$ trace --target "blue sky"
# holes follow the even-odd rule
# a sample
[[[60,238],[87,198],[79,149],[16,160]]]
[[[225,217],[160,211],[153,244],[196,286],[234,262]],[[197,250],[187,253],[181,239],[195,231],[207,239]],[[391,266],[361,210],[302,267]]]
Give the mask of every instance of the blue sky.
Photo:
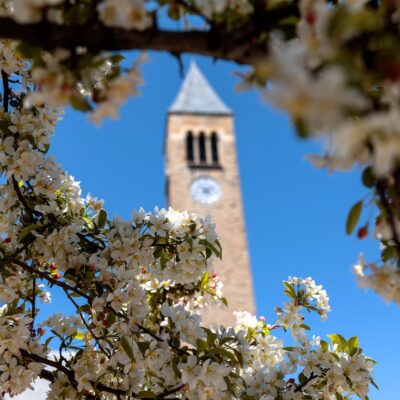
[[[393,305],[387,305],[376,295],[357,288],[352,272],[352,266],[361,251],[371,260],[378,259],[377,243],[372,240],[359,240],[345,235],[344,227],[348,209],[368,192],[360,185],[358,171],[329,175],[325,170],[315,170],[304,158],[307,153],[319,152],[319,144],[297,139],[287,118],[266,104],[255,90],[237,94],[234,87],[239,81],[233,72],[241,70],[234,64],[222,62],[215,63],[210,59],[194,57],[202,70],[223,99],[235,111],[237,141],[246,223],[258,313],[271,321],[273,307],[283,302],[282,281],[290,275],[311,276],[328,290],[332,308],[328,321],[322,323],[312,320],[313,333],[323,336],[329,333],[342,333],[345,337],[357,335],[365,352],[378,361],[375,376],[380,389],[371,393],[370,400],[394,400],[397,396],[398,359],[400,355],[397,343],[400,332],[400,309]],[[157,206],[166,206],[163,151],[163,143],[167,109],[173,100],[181,83],[178,64],[174,58],[165,54],[150,53],[151,62],[142,67],[145,83],[139,97],[132,99],[123,107],[120,120],[107,122],[100,129],[89,123],[85,115],[69,110],[57,129],[52,147],[57,159],[81,184],[84,192],[104,199],[109,213],[129,218],[132,210],[141,206],[150,210]],[[56,297],[53,309],[64,307]],[[191,58],[183,57],[186,68]]]

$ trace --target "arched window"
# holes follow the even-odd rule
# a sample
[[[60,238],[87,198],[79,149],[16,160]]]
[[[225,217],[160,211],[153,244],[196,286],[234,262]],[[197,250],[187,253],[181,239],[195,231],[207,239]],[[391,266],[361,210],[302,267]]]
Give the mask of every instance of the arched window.
[[[193,140],[194,142],[193,134],[190,130],[187,134],[186,139],[186,155],[187,161],[192,162],[194,161],[194,151]]]
[[[211,145],[212,157],[212,161],[214,164],[218,164],[219,163],[218,144],[218,136],[216,132],[213,132],[211,136]]]
[[[200,161],[201,163],[205,163],[207,161],[206,152],[206,141],[204,132],[201,132],[199,135],[199,155]]]

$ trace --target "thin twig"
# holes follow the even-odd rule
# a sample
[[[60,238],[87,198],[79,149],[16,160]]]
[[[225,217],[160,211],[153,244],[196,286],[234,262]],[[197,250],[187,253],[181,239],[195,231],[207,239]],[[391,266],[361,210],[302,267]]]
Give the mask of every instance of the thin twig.
[[[181,385],[177,387],[164,392],[156,397],[158,399],[163,399],[168,396],[172,394],[176,393],[182,390],[185,386],[186,385]]]
[[[19,266],[25,270],[31,273],[36,274],[41,278],[46,280],[52,284],[68,290],[80,295],[89,301],[91,300],[90,296],[75,287],[71,286],[64,282],[51,277],[51,276],[44,272],[39,270],[34,267],[27,264],[21,261],[11,257],[7,257],[2,260],[0,260],[0,264],[15,264]]]
[[[15,178],[16,177],[12,176],[12,180],[14,191],[15,191],[19,201],[20,201],[32,219],[34,219],[34,216],[35,214],[39,216],[43,215],[41,213],[37,211],[32,209],[27,202],[20,189],[18,183]]]
[[[21,355],[33,361],[42,363],[64,373],[72,382],[75,382],[74,377],[74,372],[68,369],[59,362],[51,360],[36,354],[30,353],[26,350],[20,349]]]
[[[387,198],[386,193],[386,189],[387,185],[383,180],[379,180],[376,185],[377,192],[379,196],[382,205],[387,215],[389,224],[392,232],[393,240],[395,243],[399,251],[400,249],[400,241],[396,226],[396,218],[394,214],[391,206]]]
[[[59,362],[50,360],[48,358],[35,354],[30,353],[25,350],[21,349],[20,352],[24,357],[33,361],[38,362],[53,368],[64,373],[72,384],[75,386],[77,385],[74,372],[70,370],[64,366]],[[92,386],[100,391],[101,391],[119,396],[126,396],[126,391],[115,388],[111,388],[99,382],[91,382]],[[156,396],[156,399],[163,399],[168,396],[181,390],[185,385],[181,385],[177,387],[163,392]],[[53,383],[54,379],[53,374],[49,371],[43,370],[45,371],[40,377]],[[142,397],[137,397],[136,393],[132,392],[131,395],[132,396],[142,400]],[[90,396],[87,398],[97,398],[94,396]]]
[[[182,355],[188,355],[188,353],[179,347],[174,345],[170,340],[167,340],[163,339],[157,335],[147,328],[142,325],[138,323],[136,323],[136,326],[145,333],[152,337],[159,342],[166,342],[170,347],[170,348],[174,350],[178,353]]]
[[[9,108],[10,86],[9,88],[9,85],[8,74],[3,70],[2,69],[1,73],[3,84],[3,107],[5,112],[8,112]]]
[[[83,323],[90,333],[98,345],[101,352],[108,357],[109,357],[109,355],[101,344],[100,341],[100,337],[99,339],[92,330],[87,322],[84,317],[83,313],[79,310],[79,306],[75,301],[68,291],[64,288],[63,290],[68,298],[73,304],[77,310]]]
[[[305,386],[307,386],[309,382],[316,378],[318,378],[318,375],[316,375],[312,372],[310,376],[306,381],[301,384],[298,385],[294,391],[295,392],[299,392],[303,390]]]
[[[31,300],[32,308],[31,312],[32,316],[32,320],[31,335],[33,338],[35,330],[35,328],[34,330],[36,311],[36,278],[33,278],[32,283],[32,302]]]

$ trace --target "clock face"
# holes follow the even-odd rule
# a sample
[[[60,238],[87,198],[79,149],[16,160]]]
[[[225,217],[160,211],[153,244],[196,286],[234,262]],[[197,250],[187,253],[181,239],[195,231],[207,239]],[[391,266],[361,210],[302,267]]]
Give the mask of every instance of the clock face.
[[[204,204],[210,204],[216,202],[221,197],[222,191],[220,185],[213,179],[209,177],[200,177],[193,181],[190,188],[193,198],[197,201]]]

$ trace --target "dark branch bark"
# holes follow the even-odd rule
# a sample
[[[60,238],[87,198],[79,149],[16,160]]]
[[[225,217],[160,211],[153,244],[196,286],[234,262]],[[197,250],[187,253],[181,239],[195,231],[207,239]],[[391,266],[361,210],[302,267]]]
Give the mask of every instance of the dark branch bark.
[[[0,260],[0,264],[15,264],[19,266],[26,271],[37,275],[41,278],[46,280],[50,283],[72,292],[74,292],[86,299],[90,301],[90,297],[88,295],[77,288],[69,285],[64,282],[51,277],[51,276],[44,272],[39,270],[34,267],[27,264],[15,258],[11,257],[8,257]]]
[[[35,362],[41,363],[62,372],[66,375],[72,385],[77,385],[77,383],[74,376],[74,372],[65,367],[60,363],[39,355],[30,353],[25,350],[21,349],[21,353],[25,358]],[[91,382],[93,387],[102,392],[110,393],[119,396],[126,396],[126,391],[120,389],[109,387],[101,383],[97,382]],[[155,398],[160,400],[164,399],[170,395],[179,392],[185,385],[181,385],[174,388],[163,392],[156,396]],[[40,378],[44,379],[50,382],[54,382],[54,376],[52,372],[44,369],[40,374]],[[87,395],[86,398],[91,399],[95,399],[100,398],[95,395]],[[142,397],[137,397],[136,393],[132,392],[131,395],[138,399],[142,399]]]
[[[21,40],[35,46],[50,50],[60,47],[68,49],[74,49],[79,46],[86,46],[89,51],[96,52],[104,50],[112,51],[129,50],[145,50],[166,51],[176,53],[192,53],[235,61],[239,63],[249,63],[265,54],[260,50],[255,50],[250,44],[249,38],[241,32],[190,31],[184,32],[150,29],[143,31],[130,31],[106,27],[100,24],[94,24],[89,27],[83,26],[62,26],[45,22],[34,24],[21,25],[8,18],[0,18],[0,37],[4,38]]]
[[[235,37],[234,33],[206,31],[197,31],[181,32],[153,29],[142,31],[129,31],[122,29],[109,28],[99,24],[89,26],[62,26],[45,22],[34,24],[21,25],[8,18],[0,18],[0,37],[21,40],[35,46],[50,50],[60,47],[68,49],[74,49],[79,46],[86,46],[89,51],[96,52],[103,50],[147,50],[166,51],[174,53],[192,53],[224,59],[246,64],[263,55],[262,51],[255,51],[245,37]]]
[[[133,50],[150,50],[170,52],[174,54],[190,53],[228,60],[243,64],[251,64],[267,54],[267,49],[260,45],[256,45],[252,39],[256,38],[260,31],[260,24],[263,32],[269,32],[281,20],[289,16],[298,15],[298,5],[294,4],[257,14],[257,19],[259,26],[255,27],[251,22],[235,30],[228,30],[221,26],[212,27],[205,31],[172,31],[153,28],[142,31],[126,30],[106,27],[99,23],[94,23],[89,26],[63,26],[46,22],[21,25],[10,18],[0,17],[0,38],[16,39],[49,50],[59,47],[70,49],[74,49],[79,46],[85,46],[89,51],[96,52],[104,50],[110,51]]]
[[[69,300],[72,302],[76,309],[79,315],[82,322],[88,330],[97,344],[101,352],[109,359],[109,355],[101,344],[100,342],[101,338],[97,337],[93,331],[90,327],[81,311],[79,311],[79,306],[75,301],[71,295],[69,293],[67,289],[63,288],[64,291]]]
[[[308,384],[308,383],[312,381],[314,379],[319,377],[312,372],[310,376],[306,381],[301,384],[298,385],[294,391],[296,393],[302,391]]]
[[[14,176],[12,176],[12,180],[13,186],[19,201],[20,201],[28,213],[31,219],[34,220],[34,215],[39,216],[43,215],[39,212],[31,208],[21,192],[21,191],[16,180]]]
[[[376,187],[377,193],[384,209],[387,215],[387,219],[389,223],[392,232],[393,240],[398,250],[400,251],[400,241],[396,225],[396,217],[392,208],[386,192],[387,187],[387,183],[383,180],[378,180]]]
[[[9,85],[8,74],[3,70],[2,69],[1,73],[3,85],[3,107],[5,112],[8,112],[9,104],[10,90]]]

